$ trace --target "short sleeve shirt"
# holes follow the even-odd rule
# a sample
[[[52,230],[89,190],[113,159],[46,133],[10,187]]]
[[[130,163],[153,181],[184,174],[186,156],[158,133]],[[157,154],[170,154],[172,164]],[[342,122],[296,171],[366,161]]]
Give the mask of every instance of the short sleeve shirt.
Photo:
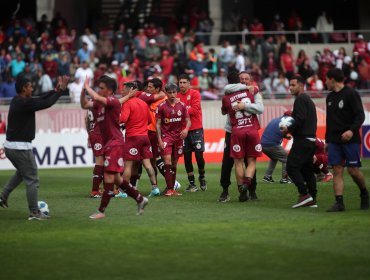
[[[159,105],[157,111],[156,118],[161,120],[161,126],[162,138],[170,139],[175,141],[180,139],[180,134],[182,130],[185,126],[186,122],[185,123],[186,118],[190,118],[187,110],[185,104],[179,101],[173,106],[167,101],[165,101]]]

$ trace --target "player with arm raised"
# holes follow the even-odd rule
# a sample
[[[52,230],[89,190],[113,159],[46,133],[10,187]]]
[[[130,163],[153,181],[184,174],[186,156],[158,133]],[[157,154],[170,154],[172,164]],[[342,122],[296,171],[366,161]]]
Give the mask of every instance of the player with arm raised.
[[[146,205],[148,204],[148,199],[144,197],[136,190],[130,186],[128,181],[122,179],[119,173],[123,172],[123,158],[124,140],[119,125],[119,121],[121,109],[121,102],[114,95],[117,88],[117,84],[115,80],[104,74],[98,81],[99,93],[95,92],[89,85],[89,79],[85,79],[84,87],[89,95],[93,98],[93,102],[101,104],[104,108],[98,115],[97,120],[99,123],[104,146],[104,190],[98,211],[90,216],[91,219],[100,219],[105,218],[105,210],[109,203],[113,193],[114,184],[119,185],[119,189],[125,192],[137,202],[138,208],[137,214],[142,214]]]

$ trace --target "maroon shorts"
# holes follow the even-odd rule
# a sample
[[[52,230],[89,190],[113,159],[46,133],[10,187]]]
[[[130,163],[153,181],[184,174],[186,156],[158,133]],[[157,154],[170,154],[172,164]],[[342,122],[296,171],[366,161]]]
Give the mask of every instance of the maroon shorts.
[[[167,155],[171,155],[172,158],[178,158],[182,156],[183,154],[184,142],[181,138],[181,140],[174,141],[171,139],[164,139],[166,138],[162,139],[162,140],[164,144],[164,150],[161,150],[161,155],[163,156]]]
[[[323,168],[327,167],[328,163],[328,155],[326,154],[315,154],[316,158],[316,162],[314,163],[314,167],[319,169],[321,170]]]
[[[158,143],[157,133],[153,131],[149,130],[148,131],[148,135],[152,149],[153,158],[155,158],[159,157],[160,153],[160,149]]]
[[[124,160],[127,161],[139,161],[145,159],[149,159],[153,157],[151,144],[149,140],[148,136],[144,135],[142,136],[138,136],[126,137],[125,142],[125,147],[123,155]]]
[[[114,145],[116,146],[110,145],[106,145],[104,148],[104,171],[106,171],[114,173],[122,173],[124,168],[123,154],[124,146],[125,145]]]
[[[102,156],[104,155],[103,142],[101,135],[102,134],[94,133],[90,133],[89,136],[89,142],[92,149],[95,157]]]
[[[262,147],[260,143],[260,139],[258,131],[253,129],[246,131],[236,131],[231,133],[230,152],[230,157],[239,159],[249,157],[258,157],[262,156]]]

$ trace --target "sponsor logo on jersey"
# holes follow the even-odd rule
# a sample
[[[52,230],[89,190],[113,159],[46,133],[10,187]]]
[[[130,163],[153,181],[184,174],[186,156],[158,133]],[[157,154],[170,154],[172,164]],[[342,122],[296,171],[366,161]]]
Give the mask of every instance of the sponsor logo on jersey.
[[[180,116],[179,118],[166,118],[164,119],[164,123],[168,124],[169,123],[180,122],[182,120]]]

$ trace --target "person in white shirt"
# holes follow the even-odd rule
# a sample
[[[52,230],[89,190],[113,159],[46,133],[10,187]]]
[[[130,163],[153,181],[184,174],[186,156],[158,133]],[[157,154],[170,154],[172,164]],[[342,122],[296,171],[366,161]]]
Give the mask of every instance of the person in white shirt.
[[[68,85],[69,93],[71,100],[72,103],[79,103],[80,101],[80,97],[83,86],[83,83],[79,80],[81,79],[75,79],[73,82]]]
[[[243,55],[240,50],[236,50],[236,56],[235,67],[239,73],[243,71],[245,71],[246,67],[245,63],[245,59]]]
[[[51,79],[50,76],[41,69],[38,70],[38,75],[39,79],[38,81],[38,85],[39,91],[38,89],[38,94],[42,94],[50,91],[53,90],[53,84]]]
[[[76,80],[77,78],[83,85],[86,78],[87,76],[89,79],[92,86],[93,83],[93,77],[94,79],[93,71],[87,66],[89,66],[87,61],[83,61],[80,67],[76,70],[75,76]]]

